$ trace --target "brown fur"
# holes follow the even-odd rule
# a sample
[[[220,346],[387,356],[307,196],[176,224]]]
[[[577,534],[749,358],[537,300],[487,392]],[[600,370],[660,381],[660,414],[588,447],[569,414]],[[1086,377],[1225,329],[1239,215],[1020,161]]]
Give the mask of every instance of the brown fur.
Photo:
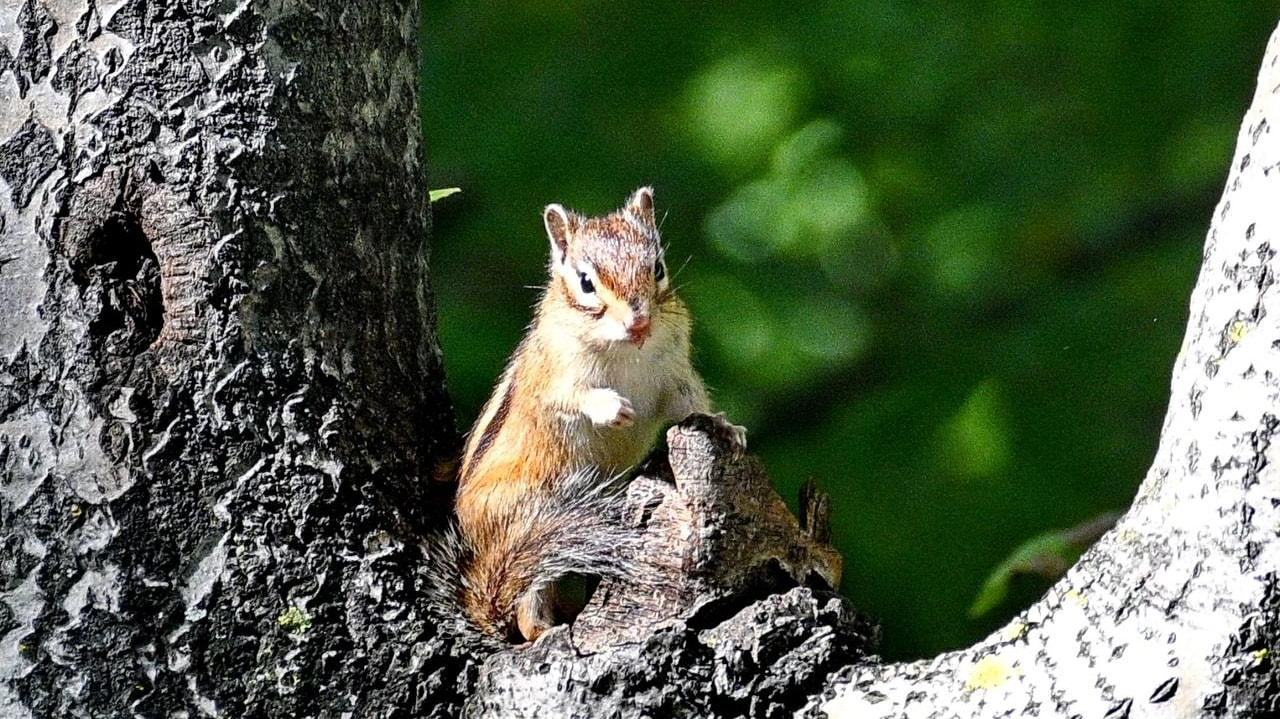
[[[539,566],[556,550],[562,522],[581,520],[565,516],[557,491],[568,474],[588,469],[603,479],[624,472],[647,454],[660,426],[709,409],[705,388],[689,362],[690,325],[687,310],[666,283],[655,280],[653,264],[662,258],[649,189],[643,188],[634,194],[625,209],[601,218],[584,218],[551,205],[545,218],[552,243],[551,275],[532,323],[470,435],[462,461],[457,508],[460,530],[473,549],[473,558],[464,569],[464,608],[482,630],[501,637],[533,639],[551,623],[557,597],[545,588],[555,578],[541,577]],[[580,272],[594,272],[595,293],[582,293]],[[628,403],[633,416],[628,424],[620,401]]]

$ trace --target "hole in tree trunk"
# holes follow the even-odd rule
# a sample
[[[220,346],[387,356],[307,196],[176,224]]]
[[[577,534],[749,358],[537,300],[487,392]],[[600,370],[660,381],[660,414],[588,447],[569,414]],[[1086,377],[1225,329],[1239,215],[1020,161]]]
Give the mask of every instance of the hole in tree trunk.
[[[74,280],[86,295],[87,305],[96,307],[96,314],[90,322],[90,334],[95,346],[112,355],[136,355],[146,350],[157,338],[163,325],[164,315],[158,260],[136,217],[129,213],[113,212],[86,238],[83,248],[71,258]]]

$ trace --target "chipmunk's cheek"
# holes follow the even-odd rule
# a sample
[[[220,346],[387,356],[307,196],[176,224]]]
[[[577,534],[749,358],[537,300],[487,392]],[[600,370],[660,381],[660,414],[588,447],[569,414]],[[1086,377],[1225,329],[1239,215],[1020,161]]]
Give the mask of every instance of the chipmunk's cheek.
[[[629,341],[630,335],[625,324],[613,318],[607,318],[608,330],[607,340],[614,342]]]
[[[610,345],[626,337],[625,329],[610,317],[605,316],[595,319],[586,334],[586,339],[593,345],[605,346]]]

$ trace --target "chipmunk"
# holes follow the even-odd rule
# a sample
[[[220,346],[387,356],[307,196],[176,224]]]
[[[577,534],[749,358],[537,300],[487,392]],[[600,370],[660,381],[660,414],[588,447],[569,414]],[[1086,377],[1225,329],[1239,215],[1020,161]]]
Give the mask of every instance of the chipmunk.
[[[616,478],[646,457],[662,426],[711,409],[706,388],[690,363],[690,314],[672,289],[655,220],[652,188],[636,189],[621,210],[599,218],[586,218],[553,203],[542,213],[550,247],[549,277],[532,322],[468,436],[460,466],[456,503],[457,527],[464,550],[458,554],[462,609],[483,633],[516,642],[533,640],[554,624],[571,617],[580,607],[567,607],[555,584],[566,574],[605,572],[627,530],[617,522]],[[747,431],[716,415],[741,452]]]

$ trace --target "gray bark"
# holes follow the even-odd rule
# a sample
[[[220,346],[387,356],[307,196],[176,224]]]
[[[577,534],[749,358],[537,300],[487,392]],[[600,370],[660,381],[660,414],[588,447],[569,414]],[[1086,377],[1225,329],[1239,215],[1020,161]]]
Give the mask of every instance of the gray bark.
[[[415,599],[416,536],[448,506],[432,475],[457,445],[450,405],[444,392],[425,262],[428,227],[417,106],[417,0],[345,0],[341,3],[102,0],[0,3],[0,589],[0,717],[404,716],[457,686],[421,687],[414,657],[428,645],[422,613],[403,609]]]

